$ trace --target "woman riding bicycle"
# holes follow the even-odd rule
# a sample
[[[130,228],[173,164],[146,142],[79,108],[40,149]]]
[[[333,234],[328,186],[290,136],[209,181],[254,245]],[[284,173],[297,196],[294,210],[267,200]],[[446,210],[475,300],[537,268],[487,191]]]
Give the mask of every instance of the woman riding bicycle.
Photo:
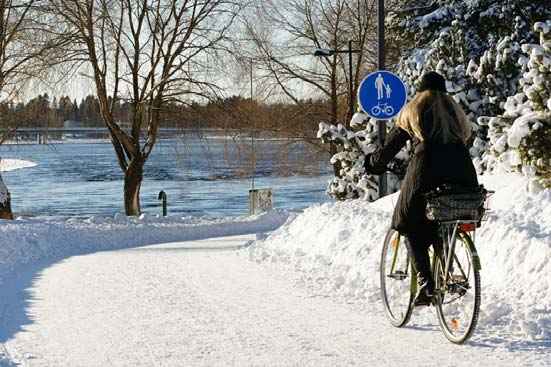
[[[373,174],[383,174],[386,170],[387,165],[392,159],[405,145],[408,140],[412,140],[412,148],[413,154],[409,163],[392,219],[392,227],[408,238],[406,244],[418,277],[419,285],[415,304],[430,304],[434,291],[434,282],[431,272],[428,249],[437,239],[437,223],[426,218],[425,213],[426,201],[424,195],[444,183],[465,186],[477,186],[478,182],[475,169],[465,143],[471,135],[471,128],[466,116],[459,105],[447,93],[444,77],[435,72],[429,72],[422,77],[416,96],[403,109],[398,116],[397,125],[388,135],[384,145],[366,156],[364,166],[367,172]]]

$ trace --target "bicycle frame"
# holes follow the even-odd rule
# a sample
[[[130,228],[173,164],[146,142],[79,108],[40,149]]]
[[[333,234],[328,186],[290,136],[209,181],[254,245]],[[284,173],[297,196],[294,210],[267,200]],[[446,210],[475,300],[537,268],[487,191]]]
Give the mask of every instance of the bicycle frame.
[[[398,252],[398,248],[400,245],[402,235],[397,232],[397,236],[392,240],[396,242],[393,243],[394,250],[390,273],[393,274],[396,263]],[[410,291],[412,294],[416,294],[418,285],[417,279],[417,275],[413,265],[408,259],[409,266],[411,276],[410,287]]]
[[[451,257],[455,256],[455,244],[458,236],[462,238],[472,255],[473,263],[473,267],[475,271],[480,271],[481,267],[480,260],[474,242],[469,234],[470,231],[461,229],[461,224],[474,224],[473,220],[457,220],[459,221],[439,222],[440,245],[434,246],[432,253],[432,268],[434,271],[436,262],[440,261],[445,274],[449,274],[453,262]],[[393,241],[394,251],[390,272],[394,274],[394,268],[397,260],[398,248],[401,244],[401,236],[399,232]],[[410,292],[416,295],[418,286],[416,271],[411,261],[409,265],[411,276]],[[463,274],[463,269],[460,269]]]

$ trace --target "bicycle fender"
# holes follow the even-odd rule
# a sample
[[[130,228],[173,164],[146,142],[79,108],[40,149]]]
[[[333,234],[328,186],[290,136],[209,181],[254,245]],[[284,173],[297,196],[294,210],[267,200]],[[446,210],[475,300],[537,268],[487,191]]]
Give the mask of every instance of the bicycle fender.
[[[476,248],[470,236],[466,233],[460,230],[459,234],[466,244],[471,254],[473,261],[473,267],[475,271],[479,271],[481,270],[481,266],[480,259],[477,252]]]

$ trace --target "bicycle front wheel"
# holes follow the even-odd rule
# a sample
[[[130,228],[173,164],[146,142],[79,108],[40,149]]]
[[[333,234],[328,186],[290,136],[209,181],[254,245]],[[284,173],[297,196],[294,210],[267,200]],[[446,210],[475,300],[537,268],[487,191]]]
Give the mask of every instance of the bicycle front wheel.
[[[475,329],[478,319],[481,301],[480,274],[478,269],[474,267],[472,249],[475,249],[469,237],[463,233],[456,239],[455,252],[449,274],[444,274],[444,264],[438,260],[435,265],[435,286],[437,298],[436,307],[440,327],[447,339],[456,344],[462,344],[469,339]]]
[[[411,279],[410,264],[407,249],[404,243],[400,243],[401,237],[397,231],[390,229],[385,238],[382,251],[380,267],[380,272],[381,294],[386,316],[392,325],[396,327],[403,327],[409,320],[413,310],[412,304],[413,296],[411,290]]]

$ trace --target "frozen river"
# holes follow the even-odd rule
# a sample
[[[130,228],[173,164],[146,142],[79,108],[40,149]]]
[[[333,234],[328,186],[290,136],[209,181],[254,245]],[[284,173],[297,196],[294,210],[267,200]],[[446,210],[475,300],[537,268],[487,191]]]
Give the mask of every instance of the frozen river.
[[[112,146],[108,141],[76,140],[45,145],[25,144],[9,144],[0,147],[0,156],[5,159],[16,159],[34,162],[36,166],[3,172],[2,176],[12,195],[12,209],[16,215],[81,216],[100,214],[112,216],[117,212],[124,212],[123,199],[123,174],[118,165]],[[252,185],[251,141],[238,139],[185,137],[177,139],[164,139],[157,142],[153,152],[144,169],[144,179],[141,191],[141,207],[143,212],[154,214],[162,213],[158,197],[159,191],[163,190],[167,193],[169,214],[185,216],[235,216],[248,214],[248,191]],[[272,188],[274,195],[274,206],[280,209],[300,209],[315,203],[331,200],[324,192],[331,171],[327,160],[313,160],[302,143],[274,140],[259,140],[254,142],[255,154],[255,188]]]

